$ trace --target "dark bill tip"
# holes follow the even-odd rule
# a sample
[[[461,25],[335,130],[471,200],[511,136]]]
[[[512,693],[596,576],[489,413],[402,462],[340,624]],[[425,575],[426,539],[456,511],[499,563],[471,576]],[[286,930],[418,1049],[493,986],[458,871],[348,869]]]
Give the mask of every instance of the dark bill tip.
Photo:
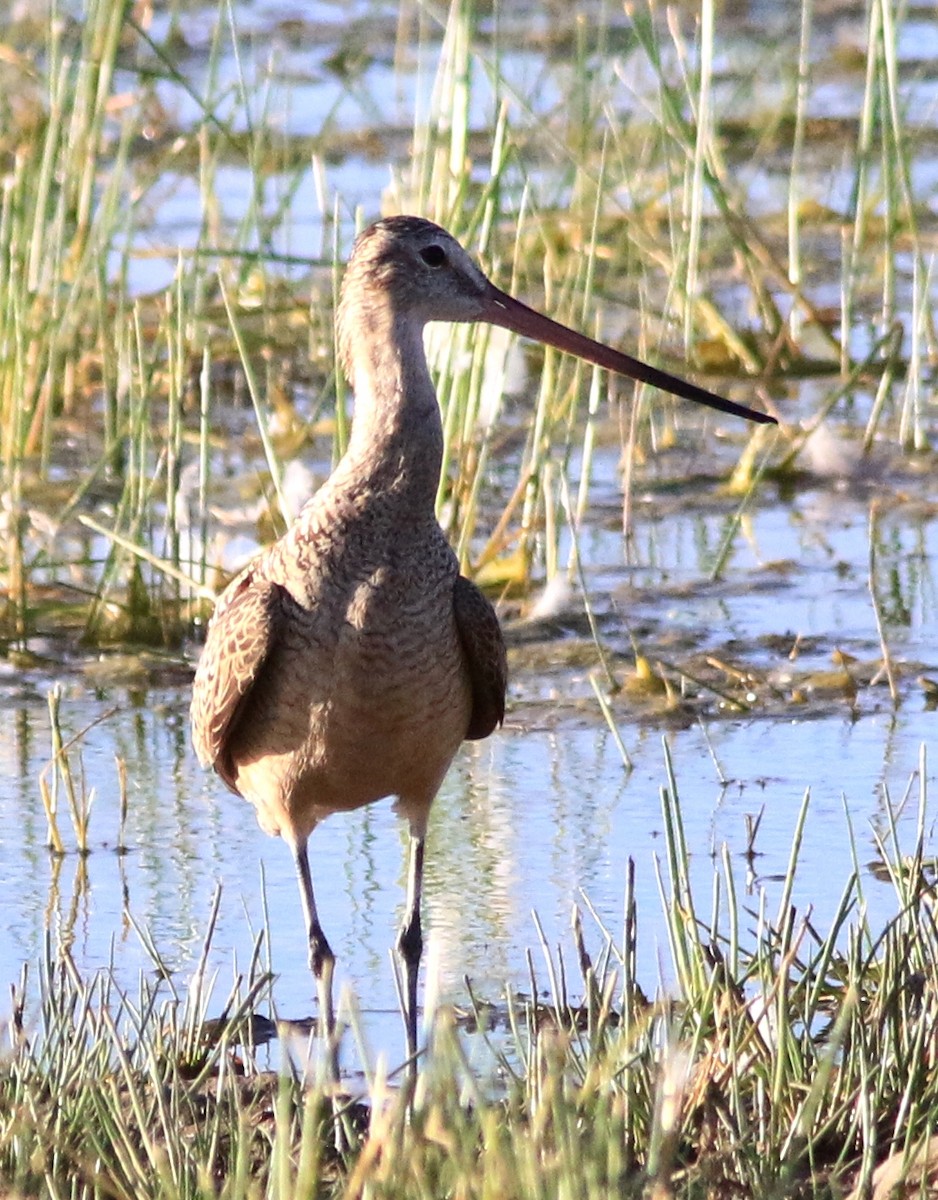
[[[510,330],[522,336],[533,339],[634,380],[651,385],[677,396],[756,423],[776,425],[778,421],[771,415],[732,401],[577,332],[547,317],[493,286],[481,312],[481,319]]]

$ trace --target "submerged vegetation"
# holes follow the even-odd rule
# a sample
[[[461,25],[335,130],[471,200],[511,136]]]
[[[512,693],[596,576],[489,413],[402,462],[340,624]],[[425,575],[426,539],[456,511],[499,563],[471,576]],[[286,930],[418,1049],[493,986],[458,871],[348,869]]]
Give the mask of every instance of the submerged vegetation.
[[[581,670],[584,700],[619,740],[620,702],[648,722],[864,703],[898,705],[917,678],[933,703],[929,664],[901,661],[889,643],[910,621],[901,532],[885,515],[891,505],[933,514],[930,398],[934,381],[934,68],[908,49],[934,13],[872,0],[841,29],[803,0],[797,24],[765,30],[754,61],[727,68],[741,43],[714,6],[593,5],[519,32],[511,5],[454,0],[445,16],[403,2],[395,18],[366,6],[327,29],[302,16],[257,38],[236,9],[85,3],[0,17],[0,643],[9,669],[38,680],[92,654],[132,655],[136,678],[189,679],[185,656],[220,586],[256,544],[273,537],[344,449],[352,405],[335,367],[332,316],[339,273],[357,226],[384,209],[417,211],[449,227],[500,284],[563,320],[778,415],[781,431],[750,430],[642,391],[623,398],[599,372],[473,329],[430,338],[447,441],[438,510],[465,568],[525,624],[511,633],[518,671]],[[560,954],[544,945],[547,1000],[533,967],[529,993],[471,1013],[487,1046],[484,1069],[468,1057],[465,1015],[440,1006],[410,1119],[383,1062],[368,1061],[359,1093],[338,1100],[325,1090],[302,1030],[280,1027],[279,1050],[265,1050],[272,985],[262,946],[224,1000],[204,964],[183,991],[142,929],[154,969],[131,995],[114,970],[87,977],[51,930],[42,967],[17,987],[0,1060],[0,1194],[59,1197],[292,1196],[883,1196],[905,1173],[923,1195],[934,1170],[936,941],[923,751],[916,844],[906,853],[890,806],[881,864],[895,891],[897,916],[884,931],[868,926],[859,858],[828,931],[791,905],[800,829],[774,916],[759,895],[745,908],[726,852],[706,904],[692,892],[676,780],[664,789],[662,894],[674,989],[636,978],[635,945],[642,922],[630,892],[621,933],[575,918],[576,986]],[[641,612],[646,592],[678,597],[682,583],[628,581],[633,629],[590,573],[587,515],[620,535],[629,566],[653,567],[655,552],[635,537],[637,514],[704,502],[721,517],[719,538],[698,548],[711,588],[718,588],[764,494],[786,496],[816,477],[868,504],[868,559],[860,565],[877,635],[856,648],[814,644],[780,627],[752,646],[712,647]],[[50,693],[51,762],[36,786],[54,856],[70,843],[87,856],[93,793],[61,723],[62,692]],[[126,852],[127,767],[118,761],[119,853]],[[759,585],[767,589],[793,569],[770,551]],[[690,454],[709,421],[705,465]]]

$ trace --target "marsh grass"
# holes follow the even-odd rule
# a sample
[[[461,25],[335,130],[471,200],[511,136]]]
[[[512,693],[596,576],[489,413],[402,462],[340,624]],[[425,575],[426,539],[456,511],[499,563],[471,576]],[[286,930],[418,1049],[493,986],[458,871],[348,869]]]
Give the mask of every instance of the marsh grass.
[[[333,368],[331,317],[337,266],[347,253],[351,223],[318,154],[310,166],[273,118],[293,102],[273,58],[262,61],[239,31],[236,10],[219,8],[194,84],[188,58],[114,5],[88,0],[80,25],[51,14],[31,42],[11,26],[14,107],[6,98],[3,148],[10,162],[0,208],[0,432],[4,506],[5,634],[21,650],[37,627],[37,588],[70,566],[81,580],[66,600],[80,615],[86,643],[177,643],[206,610],[200,597],[218,584],[211,509],[232,462],[215,431],[232,428],[231,402],[248,397],[249,417],[241,420],[241,474],[269,515],[258,521],[261,540],[280,530],[284,519],[283,461],[313,444],[317,462],[334,463],[347,437],[346,396]],[[799,338],[809,328],[841,370],[830,396],[868,385],[875,396],[865,416],[865,447],[887,436],[909,450],[926,447],[920,375],[936,346],[929,292],[932,278],[912,166],[918,129],[909,120],[895,15],[873,4],[842,254],[828,255],[826,229],[809,225],[822,204],[802,172],[810,126],[812,5],[803,5],[788,100],[774,119],[777,137],[792,137],[784,246],[748,211],[747,172],[737,170],[735,139],[756,142],[749,170],[772,148],[756,127],[742,129],[713,73],[722,26],[709,5],[696,27],[673,13],[665,24],[639,4],[624,29],[601,4],[593,27],[578,25],[565,60],[546,58],[542,85],[525,90],[505,67],[513,46],[499,23],[468,0],[454,0],[446,13],[399,24],[395,70],[436,62],[428,102],[414,102],[413,156],[393,169],[388,206],[419,210],[451,227],[505,284],[592,333],[624,337],[652,357],[687,358],[728,373],[779,376],[811,365]],[[589,511],[594,443],[607,396],[595,373],[540,351],[524,350],[526,416],[506,393],[508,343],[459,329],[434,351],[447,443],[438,505],[467,571],[481,571],[495,591],[526,592],[534,578],[577,571],[568,536]],[[194,245],[166,253],[177,265],[170,282],[144,296],[129,283],[167,174],[194,179],[203,216]],[[626,534],[631,489],[645,464],[681,437],[679,407],[639,390],[623,435]],[[805,266],[819,245],[830,270],[841,270],[839,332],[811,296],[817,275]],[[320,211],[318,244],[293,252],[292,203],[311,177]],[[236,219],[225,218],[218,175],[234,161],[246,182],[246,202]],[[168,120],[158,86],[184,94],[192,122],[154,141],[153,126]],[[759,484],[747,430],[733,430],[740,447],[733,488],[743,496]],[[82,445],[66,496],[51,505],[49,483],[77,435]],[[906,255],[914,270],[912,319],[899,312],[897,261]],[[368,84],[356,74],[354,55],[345,62],[345,87],[369,111]],[[634,72],[650,73],[657,92],[623,104]],[[773,449],[778,471],[792,470],[803,439]],[[334,149],[334,114],[325,113],[319,146]],[[561,102],[543,113],[538,98],[547,83]],[[334,404],[332,429],[310,433]],[[315,393],[311,425],[302,413]]]
[[[880,863],[897,893],[897,916],[883,933],[867,927],[859,861],[826,933],[791,906],[800,832],[773,912],[763,892],[747,893],[724,851],[706,896],[695,890],[673,770],[661,795],[666,839],[658,878],[671,958],[666,988],[636,977],[636,944],[643,926],[627,881],[621,932],[575,917],[570,947],[532,951],[530,995],[475,1004],[491,1070],[481,1074],[456,1014],[437,1011],[411,1120],[382,1063],[364,1062],[365,1093],[348,1103],[349,1155],[334,1154],[333,1104],[296,1034],[283,1032],[284,1065],[275,1071],[256,1046],[257,1010],[273,1005],[262,947],[227,991],[207,975],[211,928],[199,971],[182,990],[142,929],[153,969],[129,992],[114,969],[86,978],[50,936],[38,979],[19,986],[0,1064],[0,1187],[27,1196],[379,1196],[838,1195],[892,1158],[911,1165],[934,1122],[936,943],[922,756],[916,845],[903,849],[891,804]],[[276,66],[257,68],[230,5],[220,5],[195,85],[169,31],[163,45],[106,0],[87,0],[80,24],[50,16],[4,44],[15,82],[0,95],[0,443],[4,641],[21,664],[37,629],[99,645],[181,644],[226,576],[211,532],[233,511],[257,541],[276,535],[285,521],[284,460],[301,453],[326,470],[347,442],[348,399],[335,373],[332,322],[339,266],[364,215],[330,192],[323,155],[347,150],[328,127],[310,148],[275,131]],[[450,226],[504,285],[588,332],[629,342],[647,357],[690,361],[748,400],[762,376],[782,391],[799,374],[835,372],[814,412],[798,411],[774,446],[735,429],[724,538],[711,565],[717,575],[764,478],[794,473],[809,433],[836,411],[868,450],[885,441],[906,453],[926,450],[923,371],[934,360],[933,269],[913,167],[919,130],[910,122],[893,9],[871,3],[861,109],[836,129],[853,176],[845,209],[831,214],[801,168],[810,147],[812,5],[803,3],[789,96],[768,129],[731,111],[719,88],[720,15],[705,4],[699,29],[636,4],[624,32],[603,5],[541,69],[550,107],[512,81],[498,20],[463,0],[438,18],[421,8],[416,52],[437,62],[431,102],[414,112],[413,162],[393,169],[388,206],[416,209]],[[511,347],[477,331],[457,330],[432,347],[447,440],[438,508],[463,564],[501,594],[526,593],[534,579],[567,573],[591,602],[578,544],[592,501],[596,444],[613,426],[622,451],[624,533],[641,472],[689,434],[686,412],[640,390],[605,423],[611,389],[595,371],[525,348],[520,394],[507,395]],[[52,692],[50,765],[39,782],[53,854],[89,853],[93,796],[85,789],[80,743],[61,734],[61,692]],[[163,248],[168,280],[146,294],[129,282],[167,175],[195,182],[201,219],[193,245]],[[791,170],[779,224],[751,213],[746,175],[790,137]],[[318,244],[293,246],[290,203],[311,173],[320,211]],[[196,116],[160,137],[158,85],[184,90]],[[591,620],[598,651],[595,696],[627,766],[600,636]],[[225,215],[218,176],[235,162],[249,194],[237,219]],[[622,103],[639,67],[655,80],[654,102]],[[869,579],[877,619],[883,607],[871,517]],[[835,284],[839,298],[834,321],[813,293]],[[912,262],[911,315],[901,304],[903,262]],[[410,41],[397,47],[395,68],[406,72]]]
[[[382,1062],[365,1061],[360,1089],[335,1105],[321,1082],[317,1044],[281,1025],[279,1049],[264,1049],[272,1024],[258,1012],[274,1006],[261,933],[246,969],[227,988],[208,970],[217,896],[193,978],[181,987],[144,930],[137,931],[153,964],[128,991],[114,967],[83,977],[66,951],[47,939],[38,980],[19,984],[0,1062],[0,1185],[22,1196],[230,1197],[397,1196],[840,1196],[870,1180],[879,1163],[911,1172],[936,1117],[933,1082],[938,929],[933,911],[934,866],[924,856],[929,817],[925,752],[900,807],[918,806],[913,846],[900,844],[897,806],[885,794],[878,873],[894,886],[897,914],[882,932],[868,928],[859,861],[825,931],[791,904],[810,795],[805,796],[775,905],[762,888],[743,887],[726,849],[714,860],[709,896],[686,846],[678,786],[665,745],[664,840],[658,874],[671,980],[648,999],[636,972],[636,947],[644,931],[628,866],[622,930],[606,929],[592,910],[574,912],[569,946],[550,947],[536,922],[540,946],[529,954],[530,992],[495,1004],[477,1001],[470,1024],[447,1007],[435,1011],[411,1117]],[[361,1055],[365,1044],[352,999],[342,1005]],[[335,1111],[345,1123],[347,1151],[337,1156],[331,1129]],[[846,813],[841,836],[854,837]]]

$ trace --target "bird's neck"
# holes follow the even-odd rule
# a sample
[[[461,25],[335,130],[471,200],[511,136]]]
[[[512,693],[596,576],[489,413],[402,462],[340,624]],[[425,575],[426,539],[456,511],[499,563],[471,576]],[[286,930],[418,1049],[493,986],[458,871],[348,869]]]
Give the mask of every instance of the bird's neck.
[[[396,498],[413,516],[433,515],[442,462],[443,436],[441,415],[426,361],[421,324],[383,311],[358,330],[346,357],[346,367],[355,395],[355,411],[348,449],[339,469],[357,481]]]

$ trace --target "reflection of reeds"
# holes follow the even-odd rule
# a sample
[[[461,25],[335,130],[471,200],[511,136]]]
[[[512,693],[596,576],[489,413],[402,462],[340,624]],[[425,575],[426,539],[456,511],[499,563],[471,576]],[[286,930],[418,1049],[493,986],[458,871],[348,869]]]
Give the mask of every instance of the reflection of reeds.
[[[475,997],[469,1014],[431,1004],[414,1110],[410,1114],[384,1062],[371,1063],[353,999],[342,997],[343,1016],[363,1062],[354,1097],[329,1092],[307,1022],[279,1026],[256,1010],[273,1003],[260,933],[247,966],[226,992],[210,967],[221,894],[215,893],[193,977],[181,983],[145,930],[136,929],[151,966],[128,991],[112,969],[84,978],[69,953],[67,939],[47,939],[38,982],[38,1019],[24,978],[13,992],[10,1045],[0,1060],[0,1187],[30,1194],[210,1197],[410,1196],[415,1179],[427,1181],[424,1195],[603,1198],[608,1196],[862,1194],[878,1165],[894,1179],[934,1170],[934,1156],[922,1148],[936,1120],[933,1032],[938,1014],[938,931],[933,918],[934,866],[923,854],[929,822],[925,750],[916,776],[918,816],[911,853],[901,845],[897,809],[885,798],[877,874],[894,888],[897,914],[882,932],[868,927],[859,861],[826,931],[792,904],[810,797],[801,803],[787,869],[771,911],[766,892],[751,878],[744,896],[728,849],[714,860],[709,888],[685,838],[678,784],[666,749],[660,889],[667,934],[661,980],[638,980],[635,952],[643,922],[635,902],[635,867],[626,863],[623,929],[606,928],[586,900],[573,914],[571,946],[551,946],[537,922],[540,968],[530,952],[530,992],[493,1003]],[[260,1047],[279,1032],[284,1071],[268,1070]],[[746,861],[758,865],[758,831],[754,823]],[[343,1153],[335,1152],[334,1113],[343,1124]]]
[[[78,855],[75,860],[74,872],[67,905],[63,903],[63,894],[61,886],[65,857],[59,854],[52,858],[51,875],[45,912],[45,929],[51,935],[54,931],[57,953],[68,955],[74,942],[76,926],[81,915],[84,921],[88,916],[88,904],[90,893],[87,855]]]

